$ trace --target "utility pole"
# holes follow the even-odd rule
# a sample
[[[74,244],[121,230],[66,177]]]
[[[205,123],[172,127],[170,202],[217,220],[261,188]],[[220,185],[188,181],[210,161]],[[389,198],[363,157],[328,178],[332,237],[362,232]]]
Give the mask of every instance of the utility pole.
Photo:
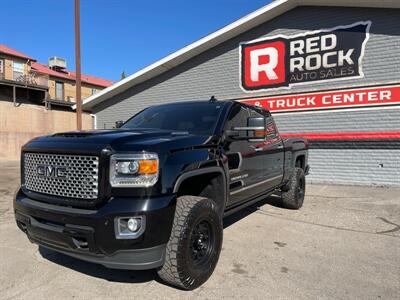
[[[80,49],[80,0],[75,0],[75,50],[76,72],[76,108],[77,126],[77,130],[82,130],[82,112],[81,89],[81,72]]]

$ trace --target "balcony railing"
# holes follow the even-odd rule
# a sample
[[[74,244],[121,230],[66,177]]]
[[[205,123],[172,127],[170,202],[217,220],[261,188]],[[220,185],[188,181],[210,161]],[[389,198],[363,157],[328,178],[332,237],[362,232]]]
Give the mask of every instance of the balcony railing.
[[[48,87],[48,83],[49,77],[48,75],[39,73],[34,71],[30,71],[26,74],[15,74],[14,72],[12,79],[8,78],[5,78],[5,74],[4,73],[0,73],[0,81],[3,81],[14,82],[28,86],[33,86]]]

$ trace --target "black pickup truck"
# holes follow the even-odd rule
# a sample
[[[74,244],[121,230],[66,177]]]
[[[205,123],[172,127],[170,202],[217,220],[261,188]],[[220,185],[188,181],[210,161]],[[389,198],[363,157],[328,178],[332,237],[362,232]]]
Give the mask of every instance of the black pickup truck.
[[[212,273],[218,261],[223,237],[223,217],[260,200],[273,193],[281,195],[283,207],[297,209],[302,206],[305,192],[305,175],[308,170],[308,145],[304,139],[282,139],[269,112],[261,108],[232,101],[217,101],[213,98],[209,101],[195,101],[175,103],[150,107],[138,113],[115,129],[59,133],[34,139],[23,146],[21,156],[21,187],[15,194],[14,209],[17,225],[31,241],[47,248],[84,260],[101,264],[110,268],[138,270],[143,269],[157,269],[160,277],[168,283],[184,289],[194,289],[206,281]]]

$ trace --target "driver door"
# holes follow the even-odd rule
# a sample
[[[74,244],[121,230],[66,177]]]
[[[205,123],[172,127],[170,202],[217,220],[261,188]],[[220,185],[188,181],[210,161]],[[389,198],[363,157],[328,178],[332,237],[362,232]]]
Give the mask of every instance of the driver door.
[[[224,145],[224,150],[228,161],[229,173],[229,190],[230,198],[229,205],[241,202],[260,194],[265,190],[265,186],[261,183],[265,180],[264,159],[264,150],[260,150],[258,146],[260,142],[248,140],[227,140]],[[224,130],[232,130],[236,127],[247,127],[248,118],[250,117],[251,113],[248,107],[239,103],[235,103],[231,108],[225,126]]]

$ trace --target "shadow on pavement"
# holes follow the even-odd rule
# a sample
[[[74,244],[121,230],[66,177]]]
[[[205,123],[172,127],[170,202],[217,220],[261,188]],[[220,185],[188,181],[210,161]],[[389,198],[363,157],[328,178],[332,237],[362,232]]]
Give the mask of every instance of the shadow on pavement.
[[[239,211],[225,218],[224,219],[223,224],[224,228],[226,228],[230,226],[244,218],[257,211],[259,207],[260,207],[266,204],[270,205],[275,207],[282,208],[282,201],[280,195],[275,195],[275,194],[267,197],[254,204],[242,209]]]
[[[90,276],[100,278],[109,281],[113,282],[128,283],[142,283],[151,281],[155,280],[158,281],[157,274],[155,270],[145,270],[141,271],[127,270],[109,269],[101,265],[80,260],[52,250],[39,246],[39,252],[42,257],[52,262],[62,266],[87,275]]]

